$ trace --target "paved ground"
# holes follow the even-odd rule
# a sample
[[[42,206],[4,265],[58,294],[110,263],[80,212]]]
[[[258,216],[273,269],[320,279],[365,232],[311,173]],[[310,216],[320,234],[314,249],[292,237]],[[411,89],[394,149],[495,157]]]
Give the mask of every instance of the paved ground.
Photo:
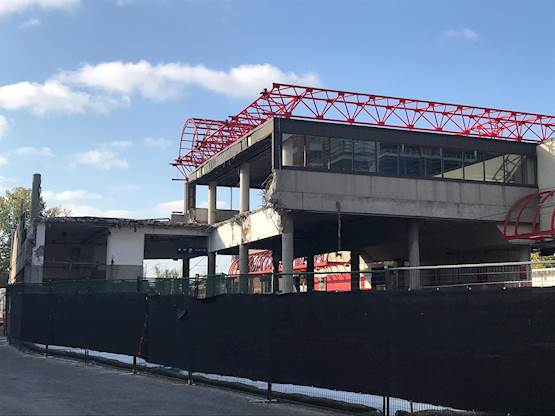
[[[45,358],[37,354],[21,352],[8,345],[5,338],[0,338],[0,415],[93,415],[104,414],[133,415],[186,415],[190,414],[199,415],[298,415],[339,414],[317,408],[285,403],[263,403],[259,397],[221,388],[199,385],[189,386],[182,382],[151,375],[133,375],[128,371],[56,357]]]

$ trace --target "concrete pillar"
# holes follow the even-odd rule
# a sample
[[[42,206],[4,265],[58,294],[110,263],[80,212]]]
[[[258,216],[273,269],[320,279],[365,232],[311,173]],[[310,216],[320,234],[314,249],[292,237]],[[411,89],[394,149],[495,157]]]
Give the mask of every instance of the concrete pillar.
[[[279,290],[279,269],[280,257],[281,257],[278,251],[273,249],[272,254],[272,262],[273,272],[272,289],[272,293],[277,293]]]
[[[249,279],[249,252],[247,244],[240,244],[239,249],[239,270],[240,274],[239,281],[240,293],[244,293],[244,294],[248,293]]]
[[[184,219],[186,222],[191,219],[194,219],[194,211],[196,207],[196,184],[185,181],[184,188]]]
[[[306,269],[307,273],[306,276],[307,292],[310,292],[314,290],[314,281],[316,277],[317,276],[313,274],[314,270],[314,255],[311,254],[306,257],[306,265],[307,265]]]
[[[40,216],[40,204],[41,182],[41,175],[36,173],[33,176],[32,190],[31,197],[31,221],[32,221]]]
[[[360,259],[358,251],[351,251],[350,256],[351,254],[351,291],[360,290]]]
[[[216,252],[211,252],[213,253],[208,253],[207,258],[208,256],[207,273],[208,275],[212,276],[216,274]]]
[[[408,241],[409,263],[409,267],[416,267],[420,266],[420,259],[419,236],[419,222],[416,220],[411,220],[409,224]],[[420,270],[410,270],[409,276],[410,278],[409,287],[412,289],[417,289],[421,286],[420,277]]]
[[[531,247],[527,245],[525,246],[521,246],[517,249],[519,249],[519,261],[522,262],[530,262],[531,260]]]
[[[250,188],[250,163],[243,163],[240,168],[240,213],[248,212],[250,209],[250,198],[249,194]]]
[[[186,258],[182,259],[182,277],[184,278],[188,278],[190,275],[190,260],[189,258]]]
[[[217,184],[215,183],[210,183],[208,189],[208,224],[215,224],[216,222],[216,212],[217,190]]]
[[[286,214],[282,214],[281,218],[282,228],[282,276],[280,280],[280,291],[283,293],[289,293],[293,292],[293,271],[294,249],[294,226],[292,218]]]

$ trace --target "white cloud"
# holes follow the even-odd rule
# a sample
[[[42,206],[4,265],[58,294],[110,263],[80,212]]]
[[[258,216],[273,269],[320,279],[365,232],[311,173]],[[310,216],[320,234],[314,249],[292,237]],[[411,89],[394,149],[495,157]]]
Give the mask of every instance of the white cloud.
[[[5,192],[8,188],[7,184],[14,182],[14,180],[13,179],[2,176],[0,176],[0,193],[1,193]]]
[[[202,65],[193,65],[177,63],[155,64],[142,60],[137,62],[126,62],[116,61],[83,66],[77,70],[62,72],[42,82],[25,81],[0,86],[0,108],[7,110],[28,110],[36,114],[60,113],[71,114],[90,112],[106,112],[112,109],[129,105],[133,96],[138,95],[151,100],[165,100],[179,97],[185,88],[194,86],[229,96],[253,98],[264,88],[270,88],[273,82],[315,85],[319,84],[319,78],[311,73],[299,74],[284,71],[270,64],[241,65],[225,71],[208,68]]]
[[[59,82],[54,80],[50,80],[43,83],[22,82],[0,86],[0,107],[9,110],[14,110],[27,109],[37,114],[56,113],[81,113],[88,110],[102,112],[112,107],[123,104],[122,100],[117,100],[111,97],[95,97],[85,92],[79,91],[75,91]]]
[[[469,41],[478,41],[479,37],[478,33],[471,29],[466,27],[459,29],[451,29],[445,30],[442,34],[443,38],[458,39]]]
[[[30,147],[20,147],[15,150],[14,153],[19,156],[36,156],[49,157],[53,157],[54,155],[53,151],[48,147],[34,147],[28,146]]]
[[[184,201],[182,200],[176,200],[172,201],[162,202],[155,205],[155,211],[159,214],[168,216],[173,212],[182,212],[184,207]]]
[[[170,147],[174,142],[168,139],[160,138],[152,138],[148,137],[150,138],[145,138],[143,141],[144,146],[149,147],[158,148],[162,148],[162,149]]]
[[[176,63],[158,64],[153,64],[145,60],[137,62],[125,62],[117,61],[83,66],[78,70],[64,72],[58,75],[56,79],[61,82],[92,88],[96,88],[107,92],[125,95],[139,94],[149,99],[162,100],[179,96],[185,86],[196,85],[215,92],[230,96],[241,97],[253,97],[263,89],[271,87],[272,82],[279,82],[299,84],[318,85],[319,81],[317,76],[313,73],[299,74],[284,71],[270,64],[241,65],[226,71],[207,68],[203,65],[193,65]]]
[[[78,165],[86,165],[94,167],[101,170],[109,170],[113,168],[122,169],[128,168],[128,164],[127,160],[119,158],[118,154],[110,150],[104,149],[96,149],[80,153],[74,156],[72,163],[73,166]]]
[[[4,166],[8,164],[8,160],[7,157],[1,154],[0,155],[0,167],[3,166]]]
[[[169,216],[173,212],[183,212],[184,204],[183,200],[175,200],[163,202],[156,204],[154,208],[155,212],[161,215],[165,216]],[[228,209],[229,207],[227,202],[222,200],[217,200],[217,209]],[[207,208],[207,201],[201,201],[197,205],[198,208]]]
[[[121,141],[114,141],[110,143],[109,142],[109,146],[116,148],[123,149],[128,148],[132,146],[132,141],[128,140],[123,140]]]
[[[63,205],[63,208],[69,208],[71,211],[71,216],[75,217],[88,216],[98,217],[117,218],[134,218],[132,211],[120,209],[107,210],[103,210],[93,206],[88,205],[72,204],[71,203]]]
[[[100,194],[80,189],[76,190],[67,190],[58,192],[52,191],[44,191],[42,194],[48,205],[57,205],[71,210],[71,216],[87,216],[102,217],[129,218],[135,216],[132,211],[121,209],[112,209],[104,210],[92,205],[91,205],[85,201],[96,201],[104,199]]]
[[[21,23],[19,26],[20,29],[29,29],[40,26],[42,24],[40,20],[36,18],[30,18]]]
[[[24,11],[32,8],[51,9],[68,10],[73,8],[81,3],[81,0],[0,0],[0,16]]]
[[[68,190],[59,192],[49,191],[43,191],[42,194],[45,200],[51,203],[60,203],[73,202],[81,200],[95,200],[102,199],[102,196],[96,193],[91,192],[84,190]]]
[[[6,136],[8,129],[8,122],[7,118],[1,115],[0,116],[0,139],[4,138]]]

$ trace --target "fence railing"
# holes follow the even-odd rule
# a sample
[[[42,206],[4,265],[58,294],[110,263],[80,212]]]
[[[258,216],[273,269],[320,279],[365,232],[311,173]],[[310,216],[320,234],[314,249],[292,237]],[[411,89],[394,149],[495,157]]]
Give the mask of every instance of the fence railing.
[[[357,290],[376,291],[433,290],[479,290],[496,288],[555,287],[555,260],[542,262],[516,262],[446,265],[411,267],[387,267],[353,271],[348,270],[284,273],[273,273],[241,275],[208,275],[180,278],[161,278],[147,277],[123,279],[90,279],[60,280],[52,279],[42,283],[10,285],[11,290],[24,290],[28,293],[45,293],[52,291],[59,293],[93,293],[134,292],[168,294],[180,294],[197,298],[204,298],[227,294],[260,294],[283,293],[286,279],[293,293],[303,293],[312,291],[341,292]]]

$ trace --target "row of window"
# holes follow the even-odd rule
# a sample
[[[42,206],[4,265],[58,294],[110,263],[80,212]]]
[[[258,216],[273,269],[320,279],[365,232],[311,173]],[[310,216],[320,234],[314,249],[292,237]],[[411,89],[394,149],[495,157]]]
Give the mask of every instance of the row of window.
[[[504,154],[436,147],[382,142],[290,134],[283,134],[282,151],[282,166],[311,168],[347,172],[373,173],[396,176],[429,177],[532,185],[536,185],[536,157],[516,154]]]

